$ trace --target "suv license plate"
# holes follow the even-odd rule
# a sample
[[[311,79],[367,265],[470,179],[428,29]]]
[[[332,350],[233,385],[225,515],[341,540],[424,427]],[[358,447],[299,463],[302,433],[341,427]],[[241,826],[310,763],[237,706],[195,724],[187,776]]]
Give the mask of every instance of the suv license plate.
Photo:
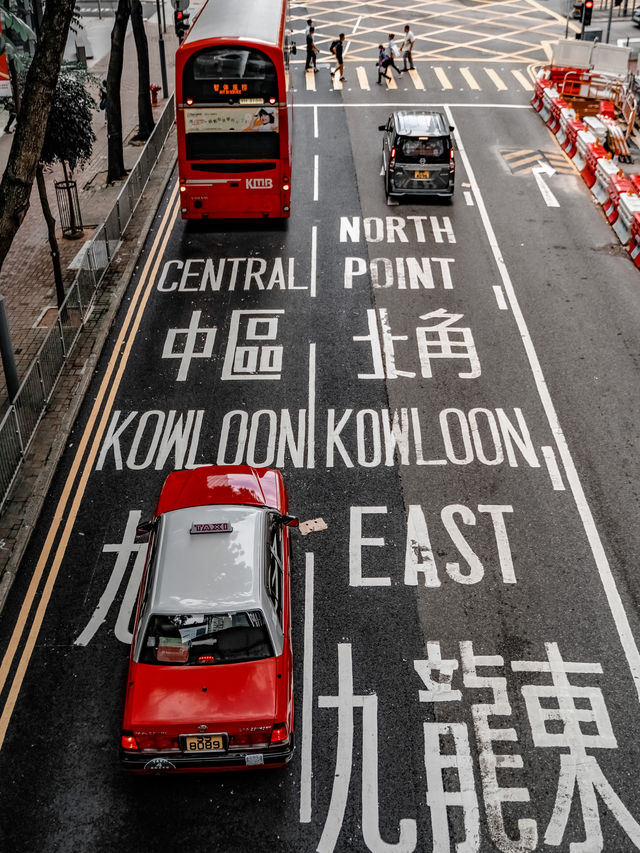
[[[417,179],[425,179],[423,180],[429,179],[430,175],[430,171],[415,171],[414,174],[414,178]]]
[[[183,737],[183,751],[190,753],[197,752],[215,752],[224,751],[224,736],[221,734],[209,734],[205,735],[191,735]]]

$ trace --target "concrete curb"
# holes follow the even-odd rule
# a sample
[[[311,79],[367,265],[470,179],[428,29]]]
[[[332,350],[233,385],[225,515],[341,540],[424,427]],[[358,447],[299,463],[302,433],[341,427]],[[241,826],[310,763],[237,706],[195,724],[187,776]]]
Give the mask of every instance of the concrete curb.
[[[170,131],[152,172],[140,202],[125,233],[123,244],[132,246],[124,271],[118,273],[114,271],[107,274],[107,281],[97,299],[94,322],[85,324],[74,356],[66,366],[49,408],[39,427],[39,434],[47,423],[58,417],[59,421],[52,440],[47,448],[46,464],[37,473],[34,485],[24,507],[22,523],[0,581],[0,615],[3,610],[11,587],[18,573],[19,567],[37,522],[62,455],[116,316],[128,287],[164,193],[175,167],[175,147],[169,144],[174,131]],[[34,472],[33,446],[29,451],[12,488],[12,495],[20,483]],[[61,413],[55,409],[69,392],[68,381],[77,370],[81,374],[67,399],[68,407]],[[82,346],[92,340],[88,355]],[[38,445],[40,435],[36,433],[33,444]],[[10,495],[6,506],[12,504]],[[42,452],[42,441],[38,447]]]

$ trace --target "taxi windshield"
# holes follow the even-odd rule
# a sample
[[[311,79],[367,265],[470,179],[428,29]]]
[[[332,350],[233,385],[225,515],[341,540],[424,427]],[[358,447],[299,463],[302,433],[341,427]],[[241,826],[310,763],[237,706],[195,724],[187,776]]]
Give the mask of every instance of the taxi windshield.
[[[274,656],[263,614],[260,610],[219,614],[199,614],[151,615],[142,648],[141,663],[165,665],[214,665],[258,660]]]

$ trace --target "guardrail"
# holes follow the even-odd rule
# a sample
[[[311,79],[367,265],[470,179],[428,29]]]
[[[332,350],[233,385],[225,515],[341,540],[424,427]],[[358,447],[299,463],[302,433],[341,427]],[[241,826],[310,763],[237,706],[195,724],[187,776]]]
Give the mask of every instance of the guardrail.
[[[174,96],[171,95],[151,135],[122,188],[112,209],[89,243],[82,265],[58,312],[56,323],[52,325],[34,359],[30,365],[11,405],[0,423],[0,513],[3,508],[18,471],[51,398],[66,362],[76,343],[92,307],[95,297],[140,199],[174,122]]]

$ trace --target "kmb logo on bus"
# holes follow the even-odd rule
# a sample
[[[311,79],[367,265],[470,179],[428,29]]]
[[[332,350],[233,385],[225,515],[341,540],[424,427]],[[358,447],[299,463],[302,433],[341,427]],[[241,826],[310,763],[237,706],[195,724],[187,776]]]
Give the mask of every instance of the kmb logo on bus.
[[[246,189],[271,189],[273,185],[271,178],[255,178],[253,179],[246,179]]]

